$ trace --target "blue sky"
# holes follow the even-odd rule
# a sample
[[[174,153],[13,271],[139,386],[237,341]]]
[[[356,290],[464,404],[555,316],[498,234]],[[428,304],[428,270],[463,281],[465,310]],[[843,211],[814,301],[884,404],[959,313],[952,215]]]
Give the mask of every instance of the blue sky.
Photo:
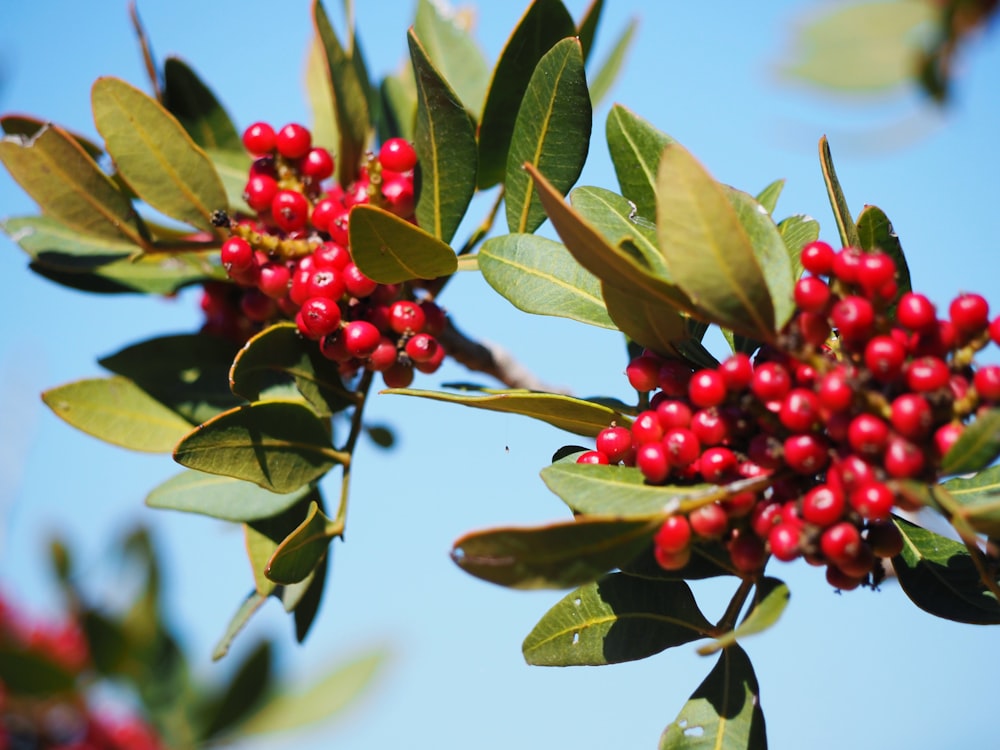
[[[394,656],[375,687],[345,720],[298,737],[267,740],[258,746],[381,748],[403,745],[446,748],[651,747],[713,664],[685,646],[636,664],[584,669],[530,669],[520,657],[520,641],[561,593],[508,591],[466,577],[447,558],[452,540],[467,531],[493,525],[533,523],[565,517],[565,509],[536,476],[567,435],[523,419],[383,396],[373,402],[372,418],[396,425],[400,444],[389,455],[366,445],[359,454],[346,544],[335,547],[332,580],[314,632],[303,647],[293,646],[289,622],[273,601],[238,641],[237,652],[267,634],[282,642],[282,669],[297,680],[373,645],[388,643]],[[633,51],[613,96],[685,144],[717,178],[753,193],[780,176],[788,180],[777,214],[810,213],[836,241],[816,155],[817,139],[827,133],[848,200],[856,214],[866,202],[880,205],[894,223],[909,259],[914,285],[942,305],[959,291],[980,291],[1000,310],[996,249],[1000,226],[995,180],[1000,164],[995,144],[1000,47],[995,30],[962,56],[955,103],[944,113],[930,111],[912,91],[878,104],[829,98],[783,81],[775,72],[811,2],[729,3],[609,1],[597,58],[632,15],[642,19]],[[37,396],[43,388],[102,373],[95,359],[151,336],[190,331],[200,323],[194,294],[172,300],[94,297],[53,286],[28,271],[21,251],[0,237],[0,272],[7,281],[0,335],[0,588],[41,614],[56,606],[41,546],[52,528],[67,534],[94,589],[113,579],[103,551],[115,534],[138,520],[155,528],[167,565],[168,606],[200,673],[211,675],[210,649],[251,583],[238,529],[201,517],[150,511],[141,504],[147,490],[178,471],[167,457],[131,454],[78,433],[49,414]],[[994,734],[987,654],[998,644],[994,631],[940,621],[915,609],[895,585],[837,596],[814,568],[773,564],[792,589],[790,606],[777,627],[745,644],[758,672],[772,749],[908,746],[912,750],[981,744]],[[235,123],[307,121],[300,74],[310,28],[307,2],[173,0],[139,4],[157,56],[179,54],[195,67],[226,104]],[[116,75],[138,85],[146,84],[124,2],[66,3],[49,0],[6,6],[0,28],[0,111],[30,113],[93,135],[88,89],[99,75]],[[451,284],[444,300],[464,330],[502,344],[543,379],[583,394],[627,397],[621,341],[614,334],[558,320],[530,318],[513,309],[471,274]],[[409,0],[358,3],[358,25],[375,78],[399,65],[414,4]],[[493,61],[523,9],[520,3],[483,2],[476,35]],[[602,134],[608,105],[596,111],[591,159],[579,184],[616,187]],[[33,213],[34,207],[5,174],[0,175],[0,216]],[[728,590],[713,584],[698,587],[708,617],[721,613]],[[477,378],[449,365],[418,385]],[[587,3],[575,0],[566,4],[577,18]]]

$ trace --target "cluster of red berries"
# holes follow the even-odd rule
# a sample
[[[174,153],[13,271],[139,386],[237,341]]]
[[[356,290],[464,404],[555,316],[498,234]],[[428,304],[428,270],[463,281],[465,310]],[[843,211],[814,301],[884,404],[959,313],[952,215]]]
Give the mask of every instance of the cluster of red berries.
[[[232,235],[221,247],[220,259],[234,285],[221,283],[206,285],[202,301],[207,332],[242,341],[265,325],[281,319],[295,319],[302,336],[317,341],[324,356],[338,363],[346,377],[364,369],[380,372],[387,387],[404,387],[412,382],[415,369],[428,374],[437,370],[446,353],[435,337],[446,327],[445,313],[430,298],[418,299],[411,284],[380,284],[367,277],[354,263],[349,246],[348,219],[353,206],[371,203],[414,222],[414,172],[418,158],[411,144],[399,137],[385,141],[377,154],[371,154],[354,182],[346,188],[330,181],[335,161],[327,149],[313,145],[310,130],[293,122],[277,130],[259,121],[243,132],[243,144],[254,159],[243,197],[256,216],[232,219],[219,214],[219,223],[229,228]]]
[[[990,321],[988,302],[979,294],[961,294],[951,302],[947,318],[939,319],[935,305],[924,294],[899,292],[896,262],[887,253],[845,248],[837,251],[820,240],[803,248],[800,261],[807,272],[794,287],[796,312],[773,346],[760,348],[753,359],[736,353],[714,368],[695,371],[684,362],[645,352],[630,362],[626,376],[637,391],[651,393],[647,409],[638,414],[630,428],[612,425],[597,436],[596,449],[580,455],[579,462],[638,466],[649,484],[727,484],[758,477],[764,489],[744,489],[667,518],[653,542],[658,564],[671,571],[685,567],[697,539],[725,542],[735,569],[749,575],[761,570],[770,555],[785,562],[801,557],[813,564],[826,566],[828,582],[845,591],[879,579],[879,559],[900,553],[903,539],[889,517],[894,508],[912,509],[915,504],[902,493],[902,480],[936,481],[942,459],[979,409],[1000,405],[1000,365],[975,366],[974,354],[992,341],[1000,345],[1000,317]],[[734,490],[757,483],[733,484]]]

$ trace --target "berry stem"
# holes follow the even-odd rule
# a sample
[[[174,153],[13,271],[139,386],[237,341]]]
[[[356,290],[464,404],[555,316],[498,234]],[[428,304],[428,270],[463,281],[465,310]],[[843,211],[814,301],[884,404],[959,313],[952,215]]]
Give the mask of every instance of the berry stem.
[[[743,578],[732,598],[726,610],[709,635],[717,638],[735,629],[738,617],[756,583],[755,578]]]
[[[350,432],[343,449],[348,456],[353,456],[357,441],[363,430],[363,412],[372,383],[374,375],[373,371],[365,369],[358,385],[355,396],[357,404],[352,415]],[[343,465],[340,497],[336,514],[333,523],[338,530],[336,535],[343,540],[348,507],[351,470],[351,461],[347,460]]]

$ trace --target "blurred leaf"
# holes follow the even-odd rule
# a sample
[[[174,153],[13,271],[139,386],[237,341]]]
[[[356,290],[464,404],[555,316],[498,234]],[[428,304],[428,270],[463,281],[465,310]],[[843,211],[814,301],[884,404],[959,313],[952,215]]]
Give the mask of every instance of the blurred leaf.
[[[45,391],[42,395],[43,401],[55,414],[79,430],[110,443],[136,451],[159,453],[169,453],[181,438],[191,430],[191,423],[174,411],[152,397],[128,378],[117,377],[84,379]]]
[[[454,11],[441,3],[430,0],[418,0],[413,31],[434,67],[455,93],[466,110],[478,120],[489,83],[490,70],[482,52]]]
[[[609,315],[615,326],[619,329],[632,341],[652,351],[670,353],[676,350],[678,342],[687,336],[687,321],[676,310],[666,307],[660,302],[652,302],[640,295],[636,295],[632,290],[624,290],[607,283],[602,282],[602,293]]]
[[[712,627],[701,612],[688,585],[681,581],[646,580],[619,573],[612,573],[595,582],[584,585],[566,596],[546,613],[523,642],[522,649],[526,662],[538,666],[566,666],[614,664],[646,658],[662,651],[700,638]]]
[[[228,376],[233,393],[252,401],[260,400],[265,392],[279,383],[292,382],[315,410],[322,415],[331,415],[356,404],[356,397],[346,389],[340,377],[339,366],[321,354],[315,342],[305,340],[299,333],[296,324],[288,322],[273,325],[252,337],[237,354]]]
[[[120,624],[97,611],[86,608],[80,615],[80,625],[85,635],[91,660],[97,672],[102,675],[111,676],[127,674],[131,665],[129,665],[130,651],[128,640]]]
[[[486,189],[500,182],[508,171],[508,154],[519,110],[530,80],[540,60],[557,42],[575,35],[576,28],[572,18],[560,0],[535,0],[528,8],[508,40],[493,71],[490,85],[483,108],[479,131],[479,161],[478,188]]]
[[[478,253],[479,267],[486,281],[517,308],[529,313],[564,317],[604,328],[614,328],[605,308],[598,280],[578,263],[562,244],[534,234],[509,234],[487,239]]]
[[[277,494],[249,482],[229,477],[189,470],[170,478],[152,490],[144,501],[148,507],[196,513],[234,522],[249,522],[276,515],[293,506],[311,491],[308,485],[286,494]]]
[[[210,159],[195,143],[176,119],[155,100],[121,80],[103,76],[95,82],[91,94],[95,125],[105,140],[108,152],[114,160],[119,174],[142,200],[165,215],[209,232],[218,232],[211,219],[213,211],[228,207],[226,193]]]
[[[239,152],[207,148],[206,153],[212,162],[226,193],[230,212],[239,212],[249,214],[255,213],[249,208],[243,196],[245,190],[252,161],[245,151]]]
[[[800,257],[802,248],[807,244],[817,240],[820,232],[819,222],[806,215],[799,214],[791,216],[783,220],[777,225],[787,249],[792,262],[793,276],[797,279],[801,276],[804,270],[802,266]]]
[[[250,481],[277,493],[289,493],[322,476],[334,466],[349,461],[349,456],[331,448],[327,422],[299,402],[265,401],[236,408],[218,415],[185,436],[174,449],[174,460],[189,468]]]
[[[340,144],[340,138],[332,94],[329,73],[322,41],[315,32],[307,51],[305,67],[305,85],[307,102],[311,110],[311,130],[314,143],[325,145],[333,150]]]
[[[691,696],[675,721],[666,728],[660,740],[659,750],[706,750],[717,748],[728,750],[765,750],[767,746],[764,717],[760,702],[760,689],[749,658],[739,646],[735,645],[724,650],[712,671]]]
[[[382,108],[381,113],[386,125],[387,133],[381,134],[383,141],[391,137],[401,137],[412,142],[415,136],[417,109],[417,95],[415,79],[411,68],[408,64],[399,74],[389,75],[384,78],[381,85]]]
[[[450,242],[463,218],[475,191],[478,154],[474,123],[465,107],[435,67],[411,30],[408,36],[409,50],[415,76],[418,101],[414,145],[419,158],[420,191],[415,214],[419,225],[444,242]],[[428,0],[423,0],[418,7],[432,5]]]
[[[204,716],[204,727],[198,734],[200,743],[221,735],[249,716],[254,709],[258,706],[271,687],[273,658],[271,643],[263,641],[249,653],[219,692],[215,695],[208,697],[203,704],[197,707]]]
[[[27,216],[0,220],[0,228],[37,263],[51,269],[71,273],[83,273],[96,270],[118,261],[127,260],[136,250],[136,246],[120,237],[114,238],[84,234],[48,216]]]
[[[768,213],[773,215],[779,198],[785,185],[785,179],[778,179],[766,186],[756,197],[756,201],[766,209]]]
[[[496,584],[520,589],[561,588],[580,585],[595,580],[612,569],[625,564],[639,554],[662,524],[662,514],[651,517],[630,519],[607,516],[585,516],[574,520],[531,528],[499,528],[466,534],[453,544],[452,558],[464,571],[476,577]]]
[[[306,519],[286,538],[280,544],[265,569],[265,575],[271,580],[280,584],[292,584],[303,580],[322,562],[332,539],[343,534],[343,523],[329,519],[319,508],[315,502],[310,505]]]
[[[0,115],[0,129],[5,135],[20,136],[30,140],[47,127],[51,127],[52,123],[30,116],[19,114]],[[103,154],[103,148],[98,144],[83,135],[68,130],[64,128],[59,128],[64,133],[77,142],[90,157],[97,161]]]
[[[141,247],[146,244],[147,231],[129,199],[101,169],[87,152],[74,138],[57,126],[47,125],[31,138],[7,137],[0,139],[0,159],[12,177],[37,204],[46,216],[81,233],[115,241],[125,240]]]
[[[364,428],[365,432],[372,441],[379,447],[385,449],[390,449],[395,446],[396,440],[395,432],[388,425],[377,425],[367,424]]]
[[[213,661],[218,661],[226,656],[236,636],[246,625],[249,620],[267,600],[267,595],[260,594],[256,591],[252,591],[231,619],[224,634],[213,650],[212,657]]]
[[[14,695],[50,698],[55,695],[72,693],[75,683],[75,675],[57,663],[47,655],[24,649],[20,644],[2,640],[0,644],[0,680],[4,685],[5,691]]]
[[[1000,454],[1000,409],[992,408],[980,414],[964,428],[960,436],[942,459],[941,470],[942,475],[964,474],[981,471],[990,465]]]
[[[567,192],[580,175],[588,152],[592,121],[592,114],[579,41],[574,38],[561,40],[541,58],[533,74],[523,97],[512,134],[506,169],[506,216],[510,232],[534,232],[546,218],[545,211],[533,188],[532,178],[523,169],[527,162],[544,174],[554,188],[561,193]]]
[[[848,247],[861,247],[861,243],[857,228],[836,174],[829,145],[825,135],[819,140],[820,161],[828,196],[843,246]]]
[[[419,279],[432,279],[452,274],[458,269],[455,253],[447,244],[407,221],[377,207],[368,205],[358,205],[351,209],[349,227],[351,251],[358,268],[368,277],[383,284],[397,283]]]
[[[302,643],[309,633],[319,609],[326,583],[327,573],[332,555],[332,549],[328,549],[326,556],[316,567],[311,575],[298,584],[283,587],[283,594],[287,594],[295,588],[305,586],[304,590],[292,608],[297,642]],[[286,611],[289,607],[290,602],[285,602]]]
[[[905,543],[901,554],[893,558],[893,565],[900,584],[907,596],[921,609],[933,615],[957,622],[973,624],[1000,624],[1000,604],[995,597],[985,586],[967,548],[961,543],[944,537],[899,518],[893,518],[904,537]]]
[[[502,391],[488,391],[486,395],[469,395],[412,389],[386,389],[383,393],[412,396],[458,404],[484,410],[518,414],[540,420],[571,433],[593,437],[613,422],[628,425],[631,421],[617,410],[597,402],[556,394],[517,389]]]
[[[730,647],[747,636],[757,634],[771,627],[777,622],[787,605],[790,594],[788,586],[776,578],[764,577],[757,585],[757,591],[753,605],[739,626],[698,649],[700,655],[709,655]]]
[[[773,341],[775,334],[775,313],[766,280],[750,240],[724,190],[682,146],[673,142],[664,149],[657,177],[658,208],[657,225],[659,244],[673,279],[707,320],[764,342]]]
[[[584,61],[587,62],[592,51],[604,6],[604,0],[591,0],[580,21],[577,28],[577,36],[580,40]]]
[[[656,217],[657,173],[659,162],[665,148],[673,139],[633,112],[619,104],[615,104],[609,113],[606,125],[606,139],[619,184],[623,196],[634,203],[638,215],[651,219]]]
[[[885,213],[876,206],[866,205],[857,218],[857,228],[861,247],[869,252],[880,250],[886,253],[895,261],[897,271],[898,293],[897,297],[912,290],[912,286],[909,268],[898,237],[891,223]]]
[[[1000,538],[1000,466],[994,466],[967,478],[954,478],[944,483],[943,487],[949,494],[953,502],[959,506],[957,513],[977,532],[986,534],[994,538]]]
[[[180,123],[198,146],[206,150],[231,151],[246,156],[240,135],[220,102],[189,65],[177,57],[167,57],[164,63],[164,82],[163,105]]]
[[[620,74],[626,55],[630,48],[636,31],[638,27],[638,20],[632,18],[615,42],[612,48],[591,79],[590,93],[592,106],[597,107],[606,97]]]
[[[656,560],[652,544],[629,563],[620,567],[623,573],[643,579],[666,580],[699,580],[722,576],[738,576],[739,574],[733,566],[729,552],[721,542],[700,540],[693,545],[690,561],[681,569],[670,571],[663,569]]]

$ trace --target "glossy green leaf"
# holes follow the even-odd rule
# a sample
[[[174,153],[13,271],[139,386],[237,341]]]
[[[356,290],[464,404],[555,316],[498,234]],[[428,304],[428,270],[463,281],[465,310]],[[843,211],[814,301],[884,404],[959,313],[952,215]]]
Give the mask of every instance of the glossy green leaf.
[[[942,459],[941,472],[945,475],[970,473],[981,471],[992,463],[1000,454],[1000,409],[993,408],[979,415],[964,428],[959,438]]]
[[[245,152],[240,135],[224,108],[213,93],[187,63],[176,57],[166,57],[163,68],[164,85],[163,104],[170,113],[174,115],[198,146],[204,149],[235,152],[245,156]]]
[[[829,199],[842,244],[846,247],[860,247],[861,243],[858,231],[835,171],[831,152],[827,138],[823,136],[819,142],[819,150],[821,167]]]
[[[327,422],[299,402],[264,401],[236,408],[218,415],[184,437],[174,451],[174,459],[184,466],[201,471],[246,480],[278,493],[292,492],[325,474],[334,466],[349,461],[348,455],[331,448]]]
[[[1000,538],[1000,466],[994,466],[967,478],[954,478],[944,483],[942,488],[948,491],[951,499],[958,507],[956,514],[961,516],[974,530],[994,538]]]
[[[604,328],[614,328],[602,299],[599,281],[578,263],[562,244],[534,234],[508,234],[489,239],[482,245],[478,254],[480,269],[486,281],[517,308],[529,313],[564,317]]]
[[[90,93],[95,123],[105,141],[107,150],[115,162],[118,173],[142,200],[165,215],[209,232],[218,232],[211,220],[212,212],[229,206],[225,190],[211,161],[202,149],[197,146],[178,121],[155,100],[120,79],[104,77],[96,81]]]
[[[533,232],[546,218],[545,211],[534,189],[530,175],[524,171],[524,164],[529,163],[545,176],[559,193],[566,193],[580,175],[588,152],[592,121],[592,113],[580,45],[578,39],[570,38],[559,42],[539,61],[523,97],[512,135],[508,156],[505,181],[506,189],[505,199],[507,223],[511,232]]]
[[[320,510],[318,504],[314,502],[310,504],[306,518],[289,536],[284,539],[275,551],[265,569],[265,575],[271,580],[280,584],[292,584],[303,580],[321,563],[333,538],[343,535],[343,524],[330,519]]]
[[[351,53],[342,46],[320,1],[313,0],[313,15],[316,32],[322,43],[322,53],[325,61],[329,95],[332,99],[339,138],[339,146],[337,150],[337,173],[340,184],[346,185],[355,180],[370,140],[371,118],[369,107],[369,94]]]
[[[326,58],[322,41],[316,32],[308,46],[305,64],[305,87],[306,97],[311,113],[311,129],[313,142],[331,147],[339,145],[340,139]]]
[[[203,334],[188,334],[154,338],[128,347],[114,354],[100,359],[99,363],[111,372],[128,378],[161,403],[168,406],[193,424],[198,424],[240,403],[226,387],[228,373],[235,349],[234,345],[227,341]]]
[[[26,696],[51,699],[54,695],[69,694],[74,690],[76,676],[49,656],[36,650],[27,650],[18,644],[4,640],[0,642],[0,680],[4,685],[5,689],[16,696]]]
[[[785,185],[785,179],[778,179],[766,186],[756,197],[756,201],[765,208],[769,214],[773,214],[776,208],[777,202],[782,192]]]
[[[752,607],[743,620],[737,627],[721,636],[714,641],[698,649],[700,655],[709,655],[731,646],[748,636],[760,633],[774,625],[786,608],[790,595],[787,585],[775,578],[765,577],[757,585],[757,590]]]
[[[191,423],[144,391],[135,382],[123,377],[83,379],[42,393],[43,402],[58,416],[79,430],[112,444],[138,451],[158,453],[168,453],[191,428]]]
[[[678,342],[686,338],[688,334],[687,320],[674,309],[666,306],[661,302],[652,302],[642,296],[638,296],[631,290],[624,290],[604,282],[602,286],[602,293],[608,314],[614,325],[632,341],[652,351],[664,353],[673,353],[676,349]]]
[[[384,393],[413,396],[493,411],[518,414],[540,420],[559,428],[575,434],[594,437],[612,422],[628,425],[631,421],[619,411],[601,403],[563,395],[518,389],[502,391],[487,391],[485,395],[471,395],[412,389],[387,389]]]
[[[819,222],[806,215],[799,214],[786,218],[777,225],[791,259],[794,277],[798,279],[804,271],[800,257],[802,248],[807,244],[817,240],[820,232]]]
[[[662,517],[658,515],[652,518],[632,519],[597,516],[582,517],[577,520],[530,528],[498,528],[467,534],[456,541],[452,551],[452,559],[466,572],[483,580],[509,587],[523,589],[572,587],[593,581],[609,571],[628,562],[643,550],[662,523]]]
[[[657,173],[661,156],[666,146],[673,142],[672,138],[656,128],[650,123],[622,105],[615,104],[609,113],[606,123],[606,139],[622,195],[635,204],[637,214],[651,220],[656,217]]]
[[[0,139],[0,159],[12,177],[37,204],[46,216],[84,235],[91,235],[113,241],[127,241],[141,247],[146,243],[146,229],[127,196],[120,191],[112,179],[105,174],[82,146],[74,138],[57,126],[47,125],[30,138],[11,136]]]
[[[338,365],[322,355],[316,343],[302,338],[295,323],[278,323],[253,336],[238,353],[229,372],[229,380],[233,392],[251,401],[259,400],[267,390],[282,382],[293,382],[298,390],[318,413],[332,415],[356,403],[356,397],[346,389],[341,379]]]
[[[435,67],[411,30],[408,36],[409,50],[415,77],[418,100],[414,145],[419,158],[419,196],[416,208],[416,215],[419,225],[444,242],[450,242],[463,218],[476,189],[478,150],[475,134],[475,125],[465,106]],[[419,7],[431,4],[424,0]]]
[[[724,650],[712,671],[693,693],[675,721],[666,728],[660,740],[659,750],[766,750],[767,745],[764,716],[761,706],[759,685],[748,657],[738,645]]]
[[[538,666],[569,666],[614,664],[646,658],[662,651],[703,637],[712,626],[701,612],[688,585],[682,581],[647,580],[620,573],[613,573],[572,591],[546,613],[523,642],[522,651],[527,663]]]
[[[653,270],[656,277],[669,282],[670,278],[662,255],[657,244],[656,225],[650,218],[639,215],[634,203],[611,191],[596,187],[582,186],[573,190],[569,196],[571,205],[576,212],[617,248],[629,241],[641,257],[641,263]]]
[[[260,594],[253,590],[243,602],[228,624],[226,630],[213,650],[212,659],[218,661],[227,655],[234,639],[243,629],[252,617],[268,599],[267,595]]]
[[[401,73],[385,76],[380,87],[382,105],[381,109],[382,119],[380,126],[381,141],[385,141],[390,137],[401,137],[412,142],[415,136],[417,109],[417,95],[415,79],[411,68],[408,64]]]
[[[457,12],[445,5],[431,0],[419,0],[414,23],[413,31],[433,65],[454,92],[467,111],[478,120],[489,83],[490,70],[482,52]]]
[[[580,21],[577,28],[577,37],[579,38],[585,62],[588,62],[596,38],[597,30],[599,26],[604,7],[604,0],[591,0]]]
[[[657,224],[659,243],[672,277],[705,319],[763,342],[771,342],[775,335],[775,312],[765,277],[750,240],[724,190],[682,146],[673,142],[663,152],[657,178],[658,209]]]
[[[632,18],[618,37],[606,57],[597,68],[597,72],[592,77],[592,83],[590,87],[592,106],[597,107],[607,96],[618,77],[622,69],[627,54],[632,44],[639,23],[637,19]]]
[[[895,523],[904,536],[904,547],[900,555],[893,558],[893,565],[900,584],[907,596],[921,609],[933,615],[954,621],[972,624],[1000,624],[1000,603],[985,586],[967,548],[962,543],[949,539],[897,517]]]
[[[271,689],[273,656],[271,643],[263,640],[242,661],[227,681],[215,695],[206,696],[197,707],[204,716],[204,725],[198,733],[200,742],[205,742],[224,733],[249,715]]]
[[[534,0],[530,5],[507,42],[493,71],[480,122],[478,186],[484,190],[503,180],[507,173],[508,155],[518,113],[529,82],[540,60],[557,42],[575,35],[576,28],[572,18],[560,0]]]
[[[150,492],[145,501],[148,507],[201,514],[233,522],[250,522],[280,514],[294,505],[310,492],[308,485],[289,493],[277,494],[251,483],[229,477],[188,470],[169,479]]]
[[[457,260],[454,252],[449,245],[420,228],[401,218],[374,206],[358,205],[351,210],[349,228],[352,255],[357,266],[365,275],[383,284],[399,283],[417,279],[432,279],[453,274],[457,269]]]
[[[912,290],[911,278],[909,268],[897,234],[885,213],[877,207],[872,205],[866,205],[857,218],[857,228],[861,247],[868,251],[880,250],[888,254],[896,262],[898,291],[899,296]]]

